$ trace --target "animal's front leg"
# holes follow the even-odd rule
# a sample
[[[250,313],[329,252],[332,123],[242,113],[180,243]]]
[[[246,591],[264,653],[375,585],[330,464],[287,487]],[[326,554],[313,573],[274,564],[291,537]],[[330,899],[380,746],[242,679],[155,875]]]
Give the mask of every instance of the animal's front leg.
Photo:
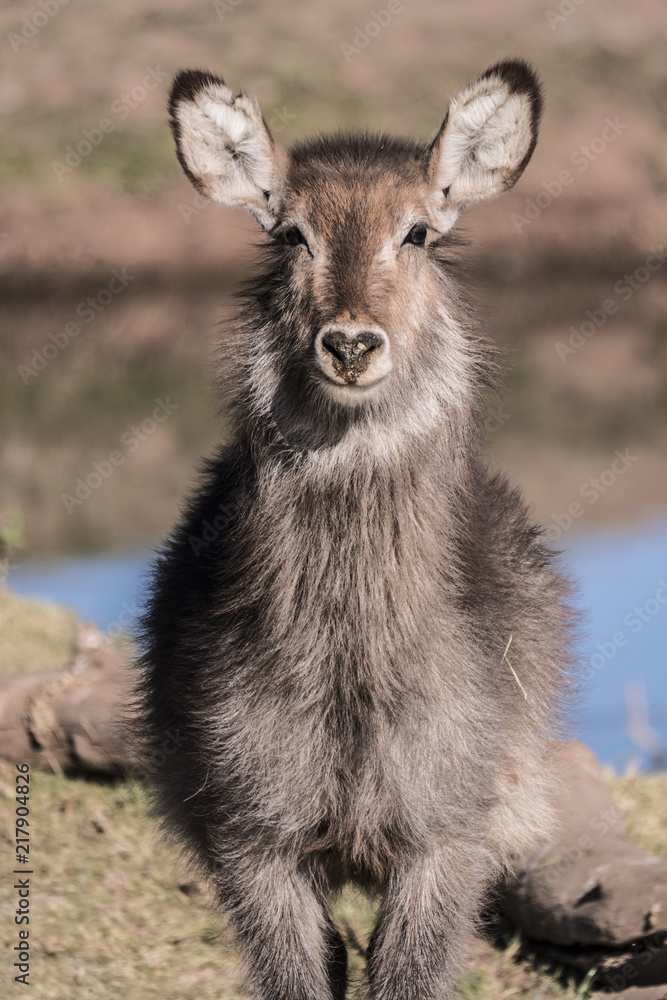
[[[468,843],[450,841],[446,846],[435,846],[421,855],[398,864],[390,874],[379,910],[377,923],[371,939],[368,955],[368,975],[372,1000],[451,1000],[466,944],[471,934],[485,884],[481,855]]]
[[[249,852],[248,856],[221,866],[218,883],[221,902],[230,917],[245,954],[250,995],[257,1000],[343,1000],[345,995],[347,955],[343,941],[326,913],[321,898],[308,874],[300,870],[295,860],[273,853]]]

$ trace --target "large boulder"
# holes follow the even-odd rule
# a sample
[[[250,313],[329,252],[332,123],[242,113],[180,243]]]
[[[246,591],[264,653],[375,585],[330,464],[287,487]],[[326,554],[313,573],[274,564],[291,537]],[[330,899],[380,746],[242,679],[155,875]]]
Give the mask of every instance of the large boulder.
[[[603,778],[602,771],[593,753],[578,743],[566,743],[559,747],[561,781],[553,796],[561,827],[555,840],[536,854],[507,882],[503,890],[503,911],[528,939],[549,944],[552,956],[583,971],[598,967],[598,981],[613,989],[667,983],[667,862],[628,841],[624,821]]]

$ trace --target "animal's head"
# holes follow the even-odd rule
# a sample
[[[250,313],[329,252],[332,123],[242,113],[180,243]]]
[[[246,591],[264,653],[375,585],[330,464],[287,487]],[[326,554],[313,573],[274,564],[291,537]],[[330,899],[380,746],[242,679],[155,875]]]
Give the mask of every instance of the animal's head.
[[[338,407],[377,406],[388,391],[411,394],[427,375],[438,385],[438,398],[462,392],[467,377],[465,333],[454,309],[455,290],[448,272],[453,238],[447,235],[465,206],[495,197],[515,184],[528,162],[536,142],[541,106],[539,83],[522,61],[505,61],[493,66],[455,95],[434,142],[426,144],[379,135],[336,135],[299,143],[287,152],[275,142],[255,100],[243,92],[236,97],[220,78],[198,71],[181,72],[173,85],[170,107],[179,160],[197,190],[218,205],[246,207],[268,234],[271,260],[264,289],[256,288],[257,299],[263,301],[267,336],[255,351],[273,351],[281,371],[257,390],[266,409],[281,377],[300,395]]]

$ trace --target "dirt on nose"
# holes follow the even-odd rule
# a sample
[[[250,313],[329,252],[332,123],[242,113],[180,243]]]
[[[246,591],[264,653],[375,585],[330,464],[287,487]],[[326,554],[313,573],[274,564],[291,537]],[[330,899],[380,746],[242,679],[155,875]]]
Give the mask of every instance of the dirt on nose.
[[[332,365],[336,374],[347,382],[352,382],[368,368],[373,350],[380,345],[381,341],[377,336],[371,333],[363,334],[353,339],[348,338],[345,334],[332,331],[323,338],[323,344],[332,356]]]

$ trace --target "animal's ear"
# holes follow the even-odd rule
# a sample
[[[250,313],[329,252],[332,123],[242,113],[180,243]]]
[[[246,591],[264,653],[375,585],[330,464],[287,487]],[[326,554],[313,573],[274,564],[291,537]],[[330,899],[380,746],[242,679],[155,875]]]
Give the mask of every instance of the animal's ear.
[[[172,129],[176,142],[178,158],[185,172],[195,187],[201,194],[217,204],[229,207],[243,207],[250,211],[267,231],[274,227],[281,206],[288,155],[275,141],[255,100],[243,91],[235,97],[222,79],[208,73],[196,71],[181,71],[174,80],[169,101]]]
[[[537,77],[528,65],[520,60],[506,60],[492,66],[456,94],[452,99],[440,130],[431,147],[428,170],[439,212],[451,226],[466,205],[495,197],[515,184],[527,164],[536,144],[542,105],[541,89]]]

